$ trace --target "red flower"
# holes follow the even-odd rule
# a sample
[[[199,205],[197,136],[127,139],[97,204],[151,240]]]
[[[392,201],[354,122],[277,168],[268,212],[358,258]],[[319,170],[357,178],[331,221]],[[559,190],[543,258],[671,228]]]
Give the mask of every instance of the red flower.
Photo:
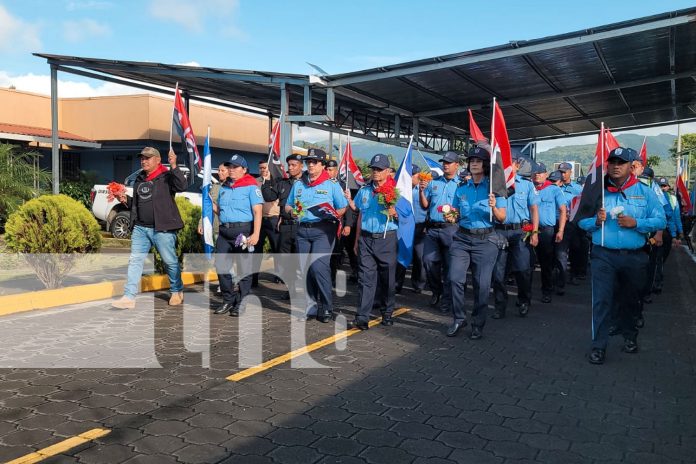
[[[107,201],[109,202],[113,201],[126,194],[126,189],[125,185],[111,181],[107,186]]]
[[[396,204],[400,195],[399,189],[397,189],[393,183],[386,183],[381,186],[374,189],[374,193],[377,197],[378,203],[388,209]]]
[[[534,229],[533,224],[529,223],[525,223],[522,227],[522,231],[528,233],[533,231]]]

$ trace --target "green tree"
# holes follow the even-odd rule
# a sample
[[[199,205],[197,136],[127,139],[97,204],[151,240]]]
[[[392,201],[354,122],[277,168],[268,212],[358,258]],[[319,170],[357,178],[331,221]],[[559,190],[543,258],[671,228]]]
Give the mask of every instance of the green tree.
[[[689,134],[681,134],[681,150],[682,156],[687,156],[689,160],[689,163],[692,167],[695,163],[696,157],[696,133]],[[671,156],[676,159],[677,155],[677,147],[678,139],[675,139],[673,146],[670,150]]]
[[[26,201],[37,196],[48,189],[50,181],[50,173],[36,168],[35,167],[39,154],[35,152],[24,152],[9,144],[0,144],[0,232],[4,232],[4,225],[9,215]]]
[[[649,155],[647,159],[647,166],[650,167],[654,168],[660,165],[661,159],[662,158],[658,155]]]

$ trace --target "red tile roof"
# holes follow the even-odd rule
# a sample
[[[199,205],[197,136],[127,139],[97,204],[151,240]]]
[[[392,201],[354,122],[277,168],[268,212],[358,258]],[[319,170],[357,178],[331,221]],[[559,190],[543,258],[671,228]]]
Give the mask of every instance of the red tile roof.
[[[38,127],[18,125],[6,123],[0,123],[0,133],[6,133],[38,137],[51,138],[52,133],[51,129],[40,128]],[[95,141],[64,131],[58,130],[59,139],[64,140],[71,140],[85,142],[90,142],[94,143]]]

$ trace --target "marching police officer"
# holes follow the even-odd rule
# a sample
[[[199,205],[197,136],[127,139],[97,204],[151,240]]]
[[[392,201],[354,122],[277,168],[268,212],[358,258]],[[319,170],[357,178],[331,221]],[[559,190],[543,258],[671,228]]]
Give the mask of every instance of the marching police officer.
[[[277,178],[273,179],[269,182],[264,182],[262,186],[262,193],[265,201],[268,202],[278,201],[279,211],[280,216],[278,226],[278,253],[285,255],[282,259],[285,263],[289,261],[288,254],[296,252],[297,219],[290,213],[286,211],[285,207],[287,203],[287,199],[294,183],[299,180],[303,172],[302,168],[303,164],[302,160],[298,155],[292,154],[286,158],[288,178]],[[285,300],[290,300],[290,293],[287,291],[280,297]],[[294,282],[285,282],[289,289],[293,288]],[[283,269],[277,269],[282,272]],[[280,266],[281,262],[276,265]]]
[[[340,218],[344,213],[348,203],[338,183],[330,179],[329,175],[324,168],[327,160],[326,152],[311,147],[304,159],[308,170],[298,182],[294,183],[285,206],[285,211],[299,220],[297,236],[297,252],[303,254],[326,254],[314,261],[308,269],[306,259],[301,259],[300,267],[307,280],[308,305],[305,316],[316,316],[318,321],[325,323],[331,321],[332,311],[332,293],[330,259]],[[335,217],[324,213],[323,203],[335,211]]]
[[[420,180],[419,175],[421,171],[420,166],[412,165],[412,196],[415,224],[413,248],[413,255],[411,277],[412,288],[414,293],[420,294],[425,287],[426,279],[425,270],[423,264],[423,253],[426,221],[427,217],[427,210],[421,206],[419,199],[420,195],[418,185]],[[406,269],[401,264],[397,264],[396,289],[396,293],[400,293],[402,289],[405,278]]]
[[[331,276],[333,287],[336,283],[336,275],[338,270],[342,263],[344,250],[348,253],[351,267],[357,266],[357,260],[354,255],[353,250],[353,242],[348,241],[350,236],[354,236],[351,231],[355,225],[355,215],[351,208],[347,208],[345,213],[341,219],[341,232],[335,243],[333,253],[331,257]],[[331,179],[338,183],[347,200],[350,200],[350,193],[347,189],[346,183],[338,178],[338,164],[336,160],[329,160],[326,165],[326,169]]]
[[[585,279],[589,256],[589,241],[586,234],[582,231],[578,229],[575,223],[568,221],[566,227],[563,240],[558,248],[557,257],[558,270],[562,273],[558,280],[565,282],[566,267],[569,259],[571,271],[567,281],[573,285],[575,279]],[[581,194],[582,188],[578,183],[572,180],[573,167],[571,163],[564,162],[559,165],[558,170],[562,175],[562,182],[560,186],[566,200],[566,207],[568,212],[570,212],[572,199]]]
[[[269,201],[264,201],[262,208],[262,221],[261,232],[259,240],[259,246],[255,248],[255,253],[260,254],[262,259],[266,238],[269,241],[271,253],[277,253],[278,249],[278,225],[280,209],[277,200]],[[272,182],[267,160],[261,160],[258,164],[260,174],[257,180],[259,189],[263,192],[263,185]],[[252,279],[252,288],[256,288],[258,284],[261,259],[257,259],[254,264],[258,267],[254,269],[255,272]]]
[[[451,207],[459,181],[457,174],[459,157],[455,151],[447,151],[440,160],[443,168],[443,175],[429,182],[421,180],[419,184],[420,195],[419,200],[422,207],[428,210],[429,221],[424,242],[423,260],[429,287],[434,294],[430,304],[436,307],[439,303],[441,312],[452,312],[452,302],[451,287],[449,279],[450,256],[449,249],[452,244],[452,239],[457,229],[456,225],[446,221],[440,209],[444,206]]]
[[[467,270],[471,267],[474,293],[470,338],[474,340],[481,338],[486,319],[486,313],[492,275],[498,253],[504,239],[497,235],[490,219],[491,213],[497,223],[504,223],[506,216],[506,205],[505,198],[497,197],[490,193],[490,181],[487,175],[490,170],[490,153],[488,148],[483,146],[471,147],[467,157],[468,168],[473,178],[467,183],[458,187],[455,193],[452,206],[459,216],[447,215],[445,220],[458,223],[458,228],[449,251],[450,257],[449,279],[451,284],[453,306],[453,323],[448,327],[447,336],[454,337],[460,329],[466,325],[465,290]]]
[[[513,163],[513,170],[515,177],[514,192],[506,200],[506,214],[505,221],[494,225],[498,235],[504,237],[507,241],[508,246],[499,250],[493,276],[493,286],[495,298],[495,310],[491,318],[498,319],[505,317],[508,295],[506,285],[506,273],[508,269],[515,277],[518,291],[517,304],[519,315],[523,317],[527,315],[531,301],[531,265],[530,246],[535,247],[538,242],[539,215],[538,210],[539,197],[532,182],[521,177],[517,173],[520,163],[517,157]],[[525,240],[525,233],[522,229],[525,224],[531,224],[532,229],[528,244]]]
[[[220,221],[219,234],[216,243],[216,267],[224,304],[213,313],[222,314],[229,312],[234,317],[239,316],[239,306],[251,289],[252,256],[248,255],[250,249],[258,244],[262,219],[262,195],[255,178],[248,174],[248,163],[242,155],[233,155],[228,162],[228,180],[220,189],[218,200],[214,208],[218,212]],[[244,276],[238,283],[238,289],[235,289],[230,272],[234,260],[237,266],[237,276]]]
[[[643,251],[647,234],[664,229],[666,222],[664,212],[653,190],[640,182],[630,173],[630,162],[638,156],[634,149],[619,147],[609,152],[608,167],[605,182],[604,204],[593,217],[581,219],[578,224],[582,229],[591,233],[593,245],[591,254],[593,331],[589,363],[600,364],[605,362],[611,311],[616,293],[634,296],[630,301],[624,300],[619,317],[620,328],[624,337],[623,352],[637,353],[637,330],[634,324],[635,312],[638,307],[638,296],[648,264],[648,255]]]
[[[663,241],[662,252],[658,254],[653,288],[653,292],[657,294],[661,294],[664,278],[664,264],[667,260],[672,248],[673,244],[680,245],[683,232],[681,217],[681,210],[676,196],[670,190],[670,186],[668,180],[664,177],[660,177],[657,182],[667,202],[665,209],[670,211],[667,216],[668,221],[667,228],[663,233]]]
[[[376,190],[388,184],[395,185],[389,174],[390,162],[385,154],[376,154],[371,160],[369,166],[372,172],[371,182],[360,189],[353,202],[358,212],[358,229],[359,286],[360,303],[355,320],[348,324],[348,328],[368,329],[369,317],[375,301],[382,312],[382,325],[389,326],[393,325],[392,315],[394,308],[395,295],[394,291],[397,250],[397,215],[394,205],[385,210],[385,205],[379,204]]]
[[[539,195],[539,238],[536,253],[541,269],[542,302],[551,303],[551,297],[554,287],[554,268],[556,264],[556,248],[563,239],[567,216],[566,201],[560,188],[547,179],[547,169],[543,163],[536,163],[533,169],[533,175],[534,183]]]

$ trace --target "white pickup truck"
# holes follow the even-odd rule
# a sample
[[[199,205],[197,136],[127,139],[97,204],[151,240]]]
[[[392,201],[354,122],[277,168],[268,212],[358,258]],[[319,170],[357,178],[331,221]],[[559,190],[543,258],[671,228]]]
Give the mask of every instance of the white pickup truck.
[[[100,224],[116,238],[127,238],[130,234],[130,211],[127,206],[121,203],[117,200],[108,201],[108,196],[107,185],[96,185],[91,189],[90,198],[92,206],[92,213]],[[176,194],[177,197],[181,196],[185,198],[193,204],[200,207],[202,206],[201,184],[202,174],[199,173],[195,182],[185,191]],[[125,179],[126,192],[129,197],[132,197],[132,187],[137,177],[141,170],[137,170]],[[184,167],[180,167],[188,180],[190,173],[188,168]],[[217,169],[213,169],[213,182],[217,184]]]

